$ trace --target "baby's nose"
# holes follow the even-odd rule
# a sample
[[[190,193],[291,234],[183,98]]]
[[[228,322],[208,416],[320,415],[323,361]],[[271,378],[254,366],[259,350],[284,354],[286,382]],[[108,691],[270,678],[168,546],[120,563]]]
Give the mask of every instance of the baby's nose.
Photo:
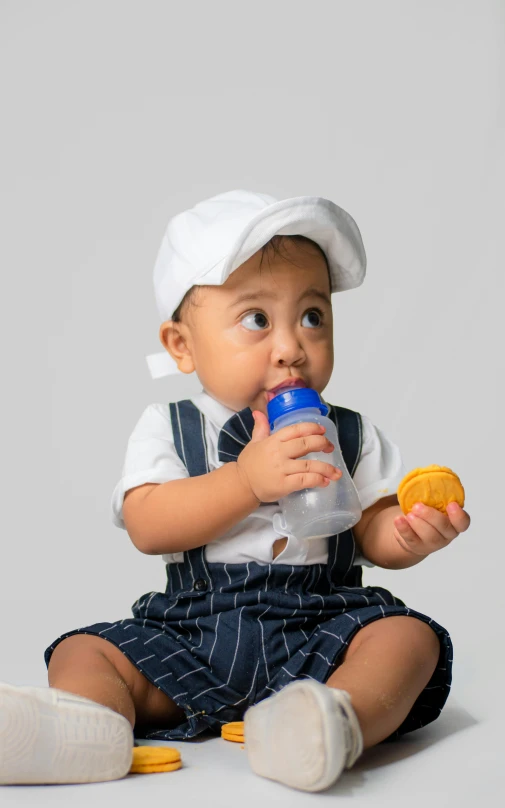
[[[305,358],[305,353],[302,347],[299,343],[297,339],[293,339],[288,346],[284,340],[282,347],[280,346],[273,350],[274,360],[277,366],[288,367],[296,376],[295,369],[291,367],[295,365],[299,366]]]

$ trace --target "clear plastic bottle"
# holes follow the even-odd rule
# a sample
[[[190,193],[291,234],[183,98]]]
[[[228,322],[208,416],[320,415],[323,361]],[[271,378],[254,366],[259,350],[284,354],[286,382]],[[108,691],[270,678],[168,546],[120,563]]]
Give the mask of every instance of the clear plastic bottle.
[[[362,515],[361,505],[356,488],[344,462],[339,444],[337,430],[333,422],[326,415],[329,408],[322,402],[318,392],[310,388],[285,388],[268,403],[267,409],[271,432],[299,422],[315,422],[325,427],[325,435],[335,446],[333,453],[317,452],[308,453],[304,457],[329,463],[342,470],[342,477],[337,480],[331,480],[327,486],[301,489],[279,499],[283,520],[282,528],[297,538],[310,539],[320,538],[340,533],[355,525]]]

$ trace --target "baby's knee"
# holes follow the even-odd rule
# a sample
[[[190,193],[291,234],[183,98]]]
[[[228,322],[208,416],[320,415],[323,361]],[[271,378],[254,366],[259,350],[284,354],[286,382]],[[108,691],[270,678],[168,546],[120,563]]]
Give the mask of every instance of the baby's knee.
[[[395,628],[401,636],[403,641],[411,654],[417,658],[420,664],[424,664],[429,670],[434,670],[439,660],[441,648],[438,636],[429,624],[417,618],[408,616],[399,616],[395,618],[398,621]]]
[[[383,652],[390,653],[396,653],[395,649],[400,647],[407,656],[417,662],[433,669],[436,667],[440,654],[440,643],[436,632],[425,622],[417,618],[404,615],[394,615],[370,623],[361,629],[353,639],[349,648],[348,655],[350,657],[365,644],[371,643],[378,644]]]
[[[128,718],[133,721],[130,704],[134,706],[136,718],[140,724],[149,725],[167,721],[174,725],[181,722],[184,717],[184,711],[145,677],[129,659],[115,645],[103,638],[95,635],[75,634],[62,640],[55,648],[50,659],[48,668],[49,686],[82,693],[90,698],[110,705],[112,700],[116,706],[123,706]]]
[[[91,669],[102,666],[104,660],[117,668],[117,662],[114,658],[116,653],[122,654],[106,640],[95,635],[75,634],[60,641],[53,651],[49,661],[48,668],[49,684],[51,685],[70,670],[85,673]]]

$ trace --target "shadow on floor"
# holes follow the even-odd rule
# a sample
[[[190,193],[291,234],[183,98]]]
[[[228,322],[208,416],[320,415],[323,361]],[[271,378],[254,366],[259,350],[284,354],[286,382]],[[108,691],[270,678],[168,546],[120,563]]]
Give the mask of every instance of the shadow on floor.
[[[456,704],[452,704],[445,707],[439,719],[427,726],[393,741],[383,743],[365,751],[362,756],[352,769],[330,789],[321,793],[321,796],[351,795],[361,786],[365,785],[365,773],[372,770],[392,765],[419,753],[451,736],[475,726],[481,723],[461,706]]]

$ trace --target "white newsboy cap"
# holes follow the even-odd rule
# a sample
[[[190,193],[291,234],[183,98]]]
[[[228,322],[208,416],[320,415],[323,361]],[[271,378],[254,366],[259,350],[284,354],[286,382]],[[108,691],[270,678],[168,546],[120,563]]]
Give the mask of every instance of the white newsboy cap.
[[[187,292],[193,285],[222,285],[230,274],[260,249],[275,235],[303,235],[320,245],[328,261],[332,293],[359,287],[365,278],[366,256],[358,226],[352,217],[344,210],[325,198],[306,196],[277,200],[270,195],[241,190],[234,190],[217,195],[201,202],[170,219],[156,259],[153,276],[156,304],[163,322],[170,319]],[[183,375],[167,351],[146,356],[152,378],[170,375]]]

